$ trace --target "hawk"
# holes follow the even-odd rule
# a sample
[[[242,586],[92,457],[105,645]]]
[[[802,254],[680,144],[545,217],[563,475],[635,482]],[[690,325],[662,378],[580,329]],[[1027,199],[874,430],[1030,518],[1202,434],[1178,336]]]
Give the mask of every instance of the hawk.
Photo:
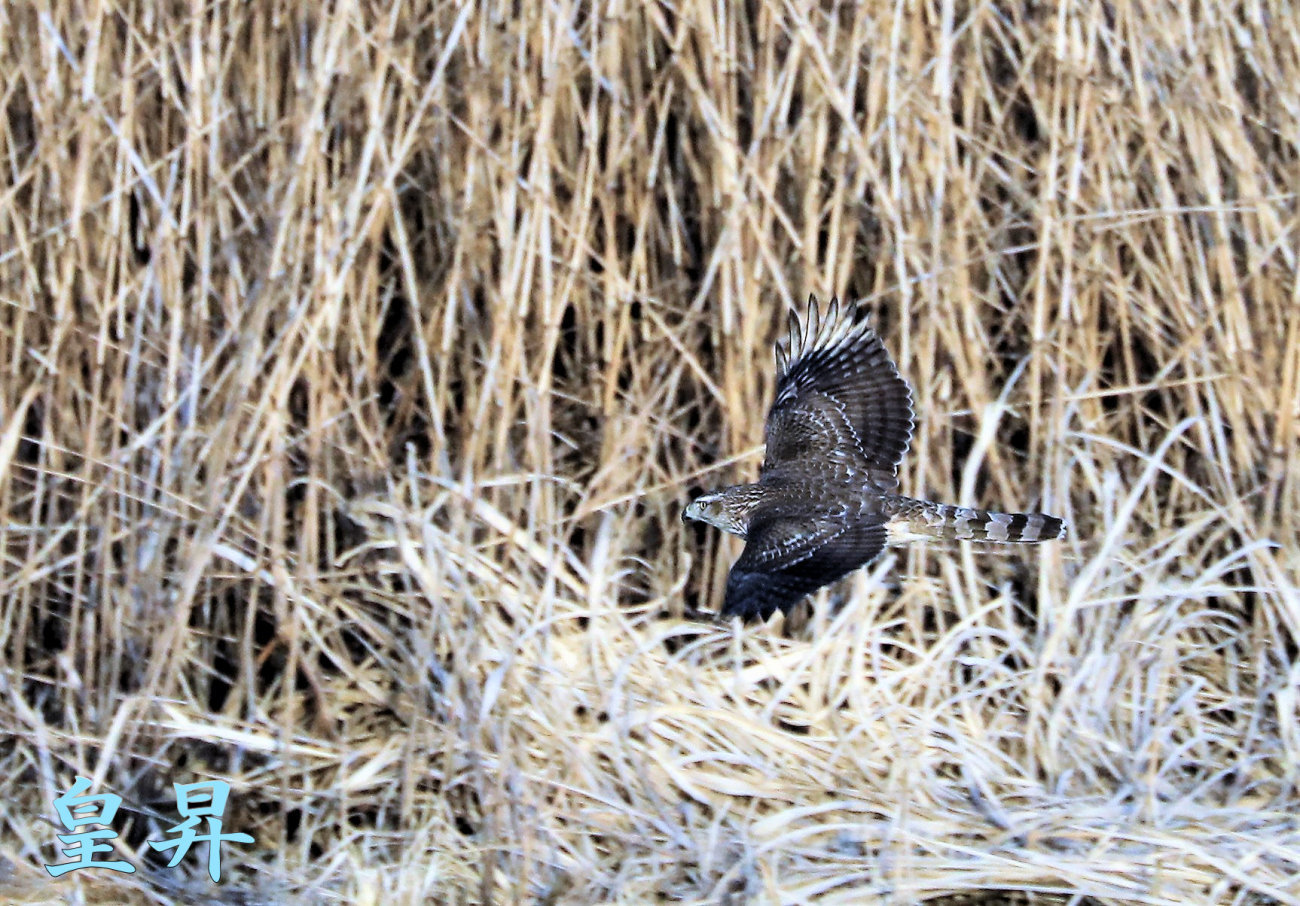
[[[686,507],[682,520],[695,519],[746,539],[744,550],[729,573],[721,616],[765,620],[777,610],[786,612],[808,594],[875,560],[888,545],[924,538],[1000,542],[1038,542],[1063,538],[1067,527],[1062,519],[1041,513],[1006,514],[898,496],[896,470],[909,445],[913,429],[912,392],[856,304],[841,308],[833,297],[822,321],[815,297],[810,297],[806,328],[795,313],[790,313],[788,346],[776,345],[777,391],[765,427],[766,453],[757,483],[738,485],[698,497]]]

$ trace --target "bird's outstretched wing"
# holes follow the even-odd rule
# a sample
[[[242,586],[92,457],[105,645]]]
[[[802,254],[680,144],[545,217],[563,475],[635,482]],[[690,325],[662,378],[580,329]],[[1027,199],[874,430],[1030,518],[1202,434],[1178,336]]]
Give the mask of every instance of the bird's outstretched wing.
[[[880,340],[854,304],[841,308],[833,297],[822,321],[816,299],[810,296],[807,326],[801,324],[794,312],[790,316],[788,347],[776,346],[778,381],[775,400],[765,422],[767,449],[762,475],[787,467],[798,470],[832,468],[837,476],[869,482],[883,492],[897,488],[896,469],[909,445],[913,427],[911,393]]]
[[[886,546],[886,529],[883,522],[817,519],[802,516],[774,518],[752,525],[742,554],[732,567],[728,577],[722,617],[739,616],[746,621],[767,619],[778,609],[785,612],[805,596],[875,559]]]

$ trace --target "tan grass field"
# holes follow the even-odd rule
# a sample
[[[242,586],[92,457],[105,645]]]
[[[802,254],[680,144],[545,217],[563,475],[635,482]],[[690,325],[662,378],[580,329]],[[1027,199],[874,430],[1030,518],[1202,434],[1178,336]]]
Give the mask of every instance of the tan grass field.
[[[385,4],[71,4],[0,6],[0,903],[821,903],[1300,904],[1300,205],[1300,10],[1290,0],[1063,4],[696,2]],[[901,491],[951,502],[1056,513],[1071,523],[1066,542],[1018,549],[933,545],[900,549],[785,620],[745,628],[691,617],[716,608],[739,543],[679,519],[693,493],[755,476],[774,379],[771,346],[810,292],[862,299],[915,393],[918,424]],[[63,861],[54,801],[81,774],[122,799],[109,855],[138,871],[84,868],[52,880],[42,866]],[[150,846],[179,821],[172,783],[229,782],[224,829],[256,840],[222,845],[222,883],[209,881],[203,844],[172,868]]]

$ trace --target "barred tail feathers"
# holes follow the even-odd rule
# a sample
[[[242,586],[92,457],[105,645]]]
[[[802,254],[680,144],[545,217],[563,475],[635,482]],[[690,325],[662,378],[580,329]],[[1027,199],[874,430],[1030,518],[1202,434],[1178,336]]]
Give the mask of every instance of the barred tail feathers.
[[[1036,543],[1064,538],[1067,524],[1060,518],[1040,513],[1010,514],[936,503],[904,497],[887,497],[886,512],[890,516],[887,526],[890,544],[914,540],[937,539],[1001,542]]]

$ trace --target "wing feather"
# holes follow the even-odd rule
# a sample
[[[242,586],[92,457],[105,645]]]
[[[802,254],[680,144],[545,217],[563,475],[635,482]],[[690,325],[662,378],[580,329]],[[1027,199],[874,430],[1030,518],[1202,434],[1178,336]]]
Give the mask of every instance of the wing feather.
[[[855,304],[842,308],[833,297],[822,320],[816,299],[810,297],[806,326],[791,312],[788,345],[777,348],[778,381],[775,401],[768,414],[766,429],[767,453],[762,470],[764,474],[787,467],[797,470],[832,465],[852,479],[856,474],[886,493],[897,488],[896,468],[909,446],[913,428],[911,393],[879,338]]]
[[[795,518],[775,518],[751,527],[745,548],[729,573],[722,616],[739,616],[744,620],[765,620],[778,610],[786,612],[805,596],[875,559],[885,547],[888,533],[883,523],[862,521],[856,523],[813,516]]]

